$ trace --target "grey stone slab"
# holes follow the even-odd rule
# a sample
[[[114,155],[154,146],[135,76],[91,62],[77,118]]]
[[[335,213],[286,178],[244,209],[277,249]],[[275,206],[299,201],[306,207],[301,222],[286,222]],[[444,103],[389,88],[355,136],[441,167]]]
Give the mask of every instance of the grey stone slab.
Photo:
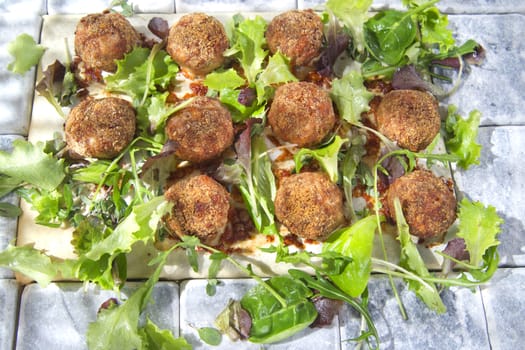
[[[39,15],[34,13],[2,13],[0,16],[0,89],[2,93],[0,96],[0,134],[14,134],[27,135],[28,131],[32,101],[34,80],[35,78],[35,67],[22,76],[15,74],[7,70],[7,66],[12,60],[12,56],[8,53],[7,48],[8,43],[15,39],[20,34],[27,33],[38,41],[41,23],[41,19]]]
[[[523,341],[525,333],[525,324],[522,319],[525,308],[525,269],[521,268],[516,268],[512,269],[499,269],[489,283],[481,288],[481,291],[487,315],[487,324],[491,346],[492,350],[519,349],[523,347]]]
[[[461,85],[457,92],[444,101],[448,104],[457,105],[465,114],[477,108],[482,113],[481,125],[510,125],[523,124],[525,120],[525,115],[522,111],[523,92],[525,88],[525,74],[522,69],[525,64],[525,43],[521,39],[525,22],[525,15],[476,15],[470,16],[456,15],[449,16],[452,30],[457,34],[457,42],[462,43],[471,38],[479,42],[486,50],[486,59],[481,66],[472,66],[470,72],[463,77]]]
[[[193,280],[183,282],[181,286],[181,298],[180,302],[181,316],[181,334],[193,345],[194,349],[204,349],[209,347],[200,340],[196,329],[202,327],[213,327],[215,318],[226,306],[230,299],[240,299],[246,291],[256,284],[255,280],[247,279],[225,279],[217,289],[217,293],[213,296],[208,296],[205,290],[206,280]],[[337,319],[331,327],[314,329],[308,328],[288,339],[277,343],[264,345],[264,349],[339,349],[339,333]],[[241,341],[234,343],[228,337],[224,336],[220,345],[213,349],[260,349],[262,345]]]
[[[8,12],[19,13],[34,13],[42,15],[42,14],[46,14],[47,9],[46,8],[46,0],[0,0],[0,13]]]
[[[498,248],[501,258],[500,264],[507,266],[525,266],[525,204],[523,200],[525,196],[525,168],[521,165],[525,155],[525,126],[510,126],[506,127],[489,127],[481,128],[478,136],[478,142],[483,146],[479,165],[471,167],[467,170],[456,169],[453,174],[459,188],[468,198],[487,204],[493,205],[505,221],[502,227],[502,231],[499,237],[501,243]]]
[[[103,11],[108,8],[108,7],[111,2],[110,0],[93,0],[89,1],[81,0],[47,0],[47,10],[49,14],[83,14],[99,12]],[[133,5],[133,10],[137,13],[174,13],[174,0],[158,0],[154,1],[144,0],[134,0],[127,2]]]
[[[98,309],[103,302],[112,297],[116,296],[114,292],[101,290],[93,285],[85,286],[81,283],[54,283],[45,288],[32,284],[25,287],[22,294],[21,301],[17,343],[17,350],[52,349],[87,349],[85,336],[89,323],[95,321]],[[152,296],[154,303],[149,305],[145,311],[149,318],[162,329],[168,329],[178,336],[178,318],[179,314],[178,291],[178,285],[173,282],[159,282],[154,288]],[[123,299],[127,297],[141,285],[136,282],[129,282],[122,290],[121,295]]]
[[[9,218],[0,216],[0,251],[4,250],[8,245],[12,241],[16,238],[17,226],[17,218]],[[0,151],[5,151],[10,152],[12,149],[12,142],[17,139],[24,139],[20,136],[12,135],[0,135]],[[19,197],[12,193],[0,198],[0,202],[7,202],[14,205],[19,205]],[[0,268],[0,278],[12,278],[15,276],[11,270]]]
[[[369,309],[379,334],[381,349],[463,349],[468,350],[473,349],[486,350],[490,349],[485,322],[481,294],[477,288],[475,293],[465,288],[450,288],[441,293],[442,299],[447,308],[446,314],[437,314],[431,310],[421,301],[401,282],[396,280],[395,284],[407,313],[408,319],[404,320],[401,315],[398,304],[386,277],[376,277],[369,282]],[[356,344],[348,340],[359,335],[361,319],[355,311],[346,306],[340,314],[342,349],[354,349]]]
[[[210,13],[219,12],[280,12],[297,8],[296,0],[273,0],[261,1],[249,0],[245,1],[231,0],[175,0],[175,8],[177,13],[198,12],[206,12]]]
[[[435,5],[444,13],[455,14],[464,14],[468,13],[472,14],[507,13],[525,13],[525,3],[520,0],[442,0]],[[385,8],[401,10],[405,8],[400,0],[378,0],[373,2],[371,9],[376,10],[387,9]],[[298,0],[298,8],[315,8],[325,3],[325,0]]]
[[[0,314],[0,349],[12,349],[14,345],[18,310],[18,304],[20,285],[14,280],[8,280],[2,279],[0,282],[0,310],[3,310]]]

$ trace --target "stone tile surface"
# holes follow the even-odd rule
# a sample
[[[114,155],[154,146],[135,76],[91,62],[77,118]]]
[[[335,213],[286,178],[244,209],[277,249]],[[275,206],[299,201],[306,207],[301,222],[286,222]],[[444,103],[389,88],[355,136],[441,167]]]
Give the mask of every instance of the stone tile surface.
[[[0,349],[12,349],[14,345],[18,308],[18,303],[20,286],[18,284],[15,280],[1,279],[0,282],[0,310],[3,310],[0,314]]]
[[[525,324],[522,319],[523,313],[525,309],[525,269],[519,268],[517,269],[499,269],[491,281],[486,285],[481,287],[481,291],[487,315],[487,323],[491,346],[492,350],[518,349],[523,347],[523,341],[525,333]]]
[[[47,9],[49,14],[85,14],[89,13],[100,12],[108,8],[112,0],[93,0],[89,1],[81,0],[47,0]],[[174,0],[158,0],[154,1],[144,0],[135,0],[127,2],[133,5],[134,11],[138,13],[174,13]]]
[[[0,251],[4,250],[8,245],[12,241],[16,238],[17,226],[17,218],[8,218],[0,216]],[[12,149],[12,142],[16,139],[22,139],[22,136],[10,135],[0,135],[0,151],[5,151],[10,152]],[[19,197],[11,193],[3,197],[0,197],[0,202],[6,202],[10,203],[14,205],[18,205],[19,201]],[[13,278],[14,276],[12,271],[4,268],[0,268],[0,278]]]
[[[0,0],[0,13],[10,12],[17,13],[34,13],[42,15],[47,13],[46,0]]]
[[[460,190],[471,199],[495,206],[499,213],[505,221],[502,227],[499,250],[501,257],[500,264],[507,266],[525,266],[525,204],[523,200],[525,196],[525,169],[522,165],[525,154],[525,126],[509,126],[507,127],[486,127],[480,129],[478,141],[483,147],[479,165],[471,167],[468,171],[458,170],[454,171],[454,177]]]
[[[486,50],[486,58],[482,66],[471,66],[471,72],[463,77],[462,83],[458,91],[446,100],[446,104],[453,104],[459,107],[463,113],[467,113],[474,109],[479,109],[482,113],[481,125],[513,125],[525,123],[525,115],[522,111],[523,90],[525,92],[525,74],[522,68],[525,64],[525,43],[520,38],[525,27],[525,15],[477,15],[473,16],[457,15],[449,16],[452,30],[457,34],[457,42],[462,43],[471,38],[479,42]],[[480,25],[484,27],[480,31]]]
[[[387,278],[382,277],[372,279],[369,285],[369,308],[378,331],[382,349],[467,349],[490,350],[489,345],[481,296],[479,289],[474,293],[464,288],[452,288],[441,293],[443,302],[447,307],[447,312],[443,314],[437,314],[426,307],[402,282],[396,281],[398,292],[407,312],[408,320],[403,319]],[[356,343],[347,340],[355,337],[359,334],[360,318],[356,312],[346,306],[340,314],[342,349],[354,349]]]
[[[259,12],[280,12],[297,8],[296,0],[274,0],[260,1],[250,0],[246,1],[230,0],[175,0],[175,8],[177,13],[196,12],[206,12],[210,13],[217,12],[250,12],[254,11]]]
[[[12,60],[12,56],[8,53],[7,48],[8,43],[15,39],[19,34],[28,33],[38,42],[41,23],[41,17],[35,13],[0,13],[0,78],[2,90],[0,97],[0,134],[14,134],[27,135],[28,131],[33,92],[33,87],[35,76],[35,67],[22,76],[13,73],[7,70],[7,66]]]
[[[193,280],[183,282],[181,286],[181,298],[180,302],[181,316],[181,334],[193,345],[194,349],[205,349],[210,348],[199,339],[196,328],[205,327],[213,327],[213,323],[216,317],[227,305],[229,299],[240,299],[245,292],[257,283],[253,280],[245,279],[228,279],[223,281],[222,285],[218,286],[215,296],[208,296],[205,290],[206,280]],[[336,319],[330,327],[326,328],[306,329],[296,335],[284,341],[272,344],[264,345],[264,349],[292,350],[299,349],[339,349],[339,338],[338,323]],[[225,336],[219,346],[212,348],[217,349],[261,349],[261,345],[247,342],[239,342],[235,343]]]
[[[85,336],[89,323],[95,321],[97,312],[101,304],[108,299],[115,296],[114,292],[102,290],[90,284],[86,289],[82,283],[54,283],[45,288],[43,288],[35,284],[26,285],[22,294],[17,342],[17,350],[34,349],[87,349]],[[160,282],[154,288],[152,298],[155,303],[148,305],[145,313],[162,329],[169,329],[178,337],[178,318],[179,314],[178,303],[178,285],[173,282]],[[129,282],[123,289],[121,294],[122,298],[128,298],[132,291],[139,287],[140,283]]]

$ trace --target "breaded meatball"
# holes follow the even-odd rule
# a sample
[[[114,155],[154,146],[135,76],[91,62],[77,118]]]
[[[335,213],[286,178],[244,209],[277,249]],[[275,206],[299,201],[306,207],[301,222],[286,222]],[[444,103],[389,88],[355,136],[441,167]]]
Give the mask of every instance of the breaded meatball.
[[[332,102],[327,92],[313,83],[305,82],[294,82],[285,84],[276,89],[275,95],[268,114],[268,122],[271,127],[274,134],[281,140],[296,144],[300,147],[310,147],[320,143],[329,133],[334,127],[336,120]]]
[[[229,194],[223,186],[207,175],[192,175],[184,178],[176,182],[168,188],[165,194],[165,198],[174,204],[171,214],[166,221],[167,229],[179,236],[186,235],[191,235],[196,236],[205,244],[217,245],[228,223],[228,214],[230,209]]]
[[[175,154],[181,159],[197,163],[203,162],[217,157],[227,148],[233,143],[234,132],[230,112],[217,100],[207,97],[198,96],[190,105],[171,116],[166,125],[166,133],[170,140],[175,143]]]
[[[115,60],[121,59],[135,47],[141,44],[141,40],[139,35],[133,26],[121,15],[117,13],[99,13],[95,14],[90,14],[82,18],[77,25],[75,33],[75,52],[88,67],[99,69],[110,72],[114,72],[117,67]]]
[[[336,184],[332,183],[326,174],[319,172],[305,172],[288,176],[282,183],[277,192],[275,202],[275,213],[278,220],[287,227],[291,233],[303,238],[321,241],[325,240],[333,231],[344,223],[343,195],[342,192]]]
[[[320,54],[323,38],[323,24],[319,16],[311,10],[292,10],[283,13],[273,18],[269,24],[265,34],[268,46],[272,54],[279,51],[290,59],[292,65],[303,66],[311,65]]]
[[[184,16],[174,25],[170,29],[167,44],[167,51],[175,62],[177,62],[183,69],[196,76],[203,76],[221,66],[224,61],[223,53],[229,46],[229,42],[224,27],[220,21],[213,17],[202,13],[193,13]]]
[[[452,224],[456,218],[456,200],[452,190],[447,185],[444,181],[436,176],[431,172],[427,170],[416,170],[397,179],[389,186],[385,198],[385,206],[389,217],[395,221],[395,215],[394,198],[399,198],[402,210],[412,235],[425,239],[430,238],[440,238]]]
[[[136,126],[136,118],[135,111],[129,102],[119,98],[110,97],[99,99],[85,99],[72,109],[65,123],[65,138],[71,155],[74,157],[114,158],[133,140]]]
[[[430,94],[426,92],[414,90],[392,90],[383,97],[378,107],[376,114],[377,130],[396,143],[401,147],[416,152],[425,149],[433,140],[438,133],[440,128],[440,117],[438,109],[438,101]]]

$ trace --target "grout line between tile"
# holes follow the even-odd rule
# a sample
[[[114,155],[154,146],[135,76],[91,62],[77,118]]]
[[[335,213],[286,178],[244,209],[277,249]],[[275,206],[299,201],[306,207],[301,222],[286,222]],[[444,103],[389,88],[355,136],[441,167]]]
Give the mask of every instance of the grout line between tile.
[[[483,311],[485,326],[489,348],[490,349],[492,350],[492,346],[491,337],[488,324],[487,310],[485,305],[485,301],[483,296],[483,292],[481,286],[478,286],[478,288],[480,295],[482,307],[483,307]]]

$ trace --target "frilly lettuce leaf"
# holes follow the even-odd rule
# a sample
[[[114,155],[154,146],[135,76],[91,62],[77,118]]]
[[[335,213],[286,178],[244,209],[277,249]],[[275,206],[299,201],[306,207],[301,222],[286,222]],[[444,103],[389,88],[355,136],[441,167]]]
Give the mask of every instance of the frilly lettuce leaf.
[[[53,190],[59,186],[65,176],[63,160],[57,160],[50,155],[44,152],[44,144],[41,143],[34,145],[24,140],[15,140],[13,143],[13,150],[11,153],[0,151],[0,174],[10,176],[12,181],[26,182],[37,187],[47,190]]]
[[[350,31],[351,31],[355,46],[359,52],[363,52],[365,47],[365,42],[363,30],[363,26],[369,15],[369,8],[372,4],[373,0],[328,0],[326,3],[326,7],[343,23],[347,26]]]
[[[374,95],[373,93],[369,92],[363,84],[363,79],[359,72],[355,71],[351,71],[343,76],[341,79],[335,79],[332,84],[331,96],[337,106],[340,117],[353,125],[360,124],[361,117],[361,113],[368,111],[370,109],[369,104]]]
[[[226,89],[235,89],[244,86],[246,83],[245,79],[238,74],[237,71],[232,68],[224,71],[217,71],[209,73],[204,79],[203,84],[209,88],[214,90],[219,91]]]
[[[348,294],[353,297],[357,297],[361,295],[367,286],[372,267],[371,260],[374,238],[377,225],[377,220],[376,216],[372,215],[360,220],[351,226],[334,232],[323,245],[323,251],[328,252],[337,252],[349,257],[353,260],[347,265],[341,274],[329,276],[335,285]]]
[[[497,215],[496,210],[493,206],[484,206],[479,202],[471,202],[465,198],[459,204],[459,211],[458,215],[459,221],[459,229],[457,236],[465,240],[466,248],[469,253],[470,259],[470,264],[477,267],[480,266],[486,251],[491,247],[495,247],[501,243],[497,240],[497,236],[500,231],[500,226],[504,220]]]
[[[34,66],[38,64],[45,50],[43,46],[37,44],[33,38],[33,37],[26,33],[18,35],[16,39],[10,42],[7,47],[8,52],[14,57],[14,61],[8,64],[8,69],[14,73],[22,75],[28,71]]]
[[[145,327],[139,330],[142,337],[148,345],[148,349],[169,350],[191,350],[192,347],[183,337],[175,338],[171,332],[167,330],[160,330],[148,317]]]
[[[453,105],[449,105],[448,110],[448,115],[445,122],[445,142],[448,152],[458,157],[459,159],[457,163],[459,167],[466,169],[472,165],[479,164],[479,158],[481,151],[481,146],[476,141],[481,115],[479,111],[475,110],[470,113],[467,119],[462,118],[457,112],[457,107]]]
[[[274,84],[297,81],[297,79],[290,70],[288,61],[284,55],[277,53],[270,57],[267,66],[259,75],[255,84],[257,92],[258,103],[261,104],[270,98],[273,94],[272,84]]]
[[[319,163],[321,167],[329,176],[332,182],[337,183],[339,179],[338,160],[338,155],[341,148],[349,139],[342,139],[340,136],[336,135],[333,141],[328,145],[318,149],[313,149],[303,148],[296,153],[294,157],[295,165],[295,169],[297,173],[301,170],[303,164],[307,159],[312,158],[316,159]]]

